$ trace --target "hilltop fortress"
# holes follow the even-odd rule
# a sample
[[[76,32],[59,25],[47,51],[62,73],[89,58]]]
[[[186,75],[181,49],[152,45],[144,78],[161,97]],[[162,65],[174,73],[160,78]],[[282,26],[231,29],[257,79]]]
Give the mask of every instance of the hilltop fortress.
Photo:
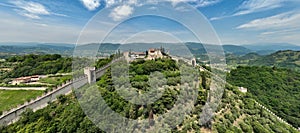
[[[124,52],[123,54],[126,59],[126,60],[130,62],[138,59],[147,60],[152,60],[162,58],[166,58],[170,57],[168,55],[165,51],[165,49],[161,47],[162,48],[151,48],[146,51],[142,52],[134,52],[130,50],[129,52]]]

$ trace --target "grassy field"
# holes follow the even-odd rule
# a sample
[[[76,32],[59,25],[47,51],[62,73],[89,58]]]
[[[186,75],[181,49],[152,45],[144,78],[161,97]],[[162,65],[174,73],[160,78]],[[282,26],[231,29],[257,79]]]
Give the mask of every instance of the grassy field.
[[[43,93],[43,91],[34,91],[16,90],[0,90],[0,112],[5,111],[17,106],[18,105],[23,103],[27,101],[28,100],[36,98],[37,96],[41,96]]]
[[[39,82],[49,84],[51,84],[55,86],[59,85],[67,81],[72,79],[72,75],[67,75],[63,76],[58,76],[43,78],[39,80]]]

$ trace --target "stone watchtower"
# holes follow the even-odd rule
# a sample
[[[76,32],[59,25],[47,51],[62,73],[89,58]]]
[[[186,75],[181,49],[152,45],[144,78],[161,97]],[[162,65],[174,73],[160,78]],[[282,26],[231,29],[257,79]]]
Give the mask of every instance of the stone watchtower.
[[[192,66],[195,67],[197,65],[196,60],[195,58],[192,58],[191,63]]]
[[[96,74],[95,67],[88,67],[84,68],[84,74],[87,75],[88,79],[88,83],[90,84],[96,82]]]

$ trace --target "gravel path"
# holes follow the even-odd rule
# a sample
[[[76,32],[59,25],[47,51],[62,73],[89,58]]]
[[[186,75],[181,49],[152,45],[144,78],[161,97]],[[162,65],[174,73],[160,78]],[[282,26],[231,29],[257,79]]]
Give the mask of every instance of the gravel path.
[[[0,90],[45,90],[48,88],[46,87],[0,87]]]

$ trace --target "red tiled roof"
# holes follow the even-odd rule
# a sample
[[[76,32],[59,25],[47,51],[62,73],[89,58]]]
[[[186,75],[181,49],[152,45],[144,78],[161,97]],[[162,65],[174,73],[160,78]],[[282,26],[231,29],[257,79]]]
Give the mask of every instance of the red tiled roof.
[[[27,80],[33,78],[39,78],[39,75],[35,75],[33,76],[21,77],[14,79],[17,80]]]
[[[155,52],[155,49],[151,48],[148,50],[151,52]]]

